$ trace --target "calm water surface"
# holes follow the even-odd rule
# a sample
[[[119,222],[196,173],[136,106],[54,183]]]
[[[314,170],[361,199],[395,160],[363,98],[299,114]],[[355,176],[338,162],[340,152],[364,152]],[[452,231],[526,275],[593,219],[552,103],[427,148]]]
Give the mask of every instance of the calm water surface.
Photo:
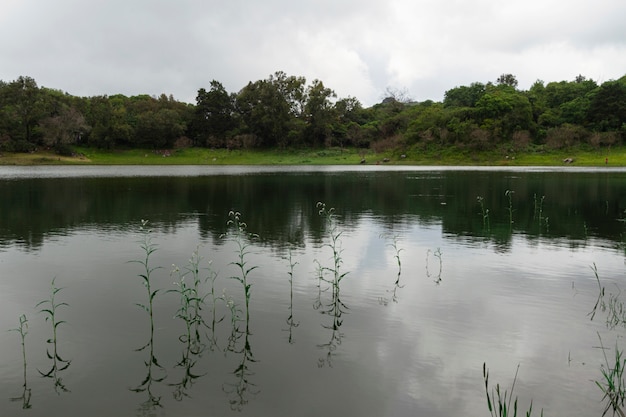
[[[509,388],[519,364],[515,393],[524,412],[530,401],[547,415],[602,415],[602,394],[593,381],[601,379],[600,366],[604,360],[599,344],[614,349],[624,329],[607,329],[604,315],[588,318],[599,293],[593,264],[607,292],[617,294],[624,285],[626,170],[420,168],[326,167],[322,168],[244,167],[0,167],[0,416],[135,416],[283,415],[412,416],[488,415],[482,376],[483,362],[490,370],[490,381]],[[181,280],[173,265],[184,271],[196,251],[199,255],[200,295],[204,297],[199,343],[189,348],[184,321],[175,317],[181,305],[174,281]],[[244,289],[232,276],[239,276],[237,246],[227,225],[230,210],[239,211],[255,239],[244,240],[250,287],[249,317],[246,321]],[[319,282],[319,268],[334,268],[329,227],[315,206],[319,200],[334,208],[342,278],[337,294],[330,283]],[[150,236],[157,249],[150,257],[152,290],[156,289],[152,338],[150,316],[136,304],[148,304],[141,265],[131,260],[143,260],[141,219],[149,220]],[[54,296],[57,307],[56,367],[52,325],[45,312],[53,278],[60,289]],[[13,331],[23,313],[28,318],[24,362],[20,334]],[[210,293],[209,268],[215,272],[214,297]],[[240,318],[233,333],[230,305]]]

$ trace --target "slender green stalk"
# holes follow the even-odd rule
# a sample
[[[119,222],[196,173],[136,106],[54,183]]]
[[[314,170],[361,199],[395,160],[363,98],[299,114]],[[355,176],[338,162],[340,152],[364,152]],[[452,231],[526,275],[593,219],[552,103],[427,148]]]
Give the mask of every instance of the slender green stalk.
[[[55,389],[58,394],[69,391],[63,383],[58,373],[70,367],[71,361],[61,358],[58,352],[57,333],[58,327],[66,321],[58,320],[57,311],[60,307],[69,306],[66,302],[58,302],[56,299],[58,293],[63,289],[56,286],[56,276],[51,283],[50,298],[37,303],[35,307],[43,306],[47,306],[39,311],[45,314],[45,320],[51,322],[53,338],[48,339],[47,342],[52,347],[52,353],[48,347],[47,352],[48,358],[52,360],[52,364],[51,369],[47,372],[38,371],[43,377],[52,378],[54,382]]]
[[[155,297],[160,291],[160,289],[152,290],[152,274],[161,267],[151,267],[150,258],[157,250],[158,245],[154,243],[151,236],[151,230],[147,228],[148,224],[148,220],[141,220],[141,224],[142,238],[139,243],[144,255],[143,259],[129,261],[141,264],[143,271],[138,276],[142,279],[142,283],[146,289],[147,293],[147,304],[136,303],[137,307],[138,306],[148,313],[150,320],[150,330],[151,338],[154,333],[154,322],[153,305]]]
[[[500,385],[496,384],[495,388],[489,388],[489,372],[484,362],[483,367],[483,377],[485,385],[485,390],[489,412],[492,417],[517,417],[518,399],[516,396],[512,406],[511,403],[519,369],[519,364],[516,370],[510,392],[509,394],[508,389],[501,393]],[[532,409],[533,403],[531,399],[529,410],[525,413],[526,417],[530,417],[532,414]],[[541,416],[543,416],[543,408],[541,411]]]
[[[324,267],[320,262],[316,260],[318,267],[319,289],[319,307],[326,307],[321,310],[322,313],[332,317],[331,323],[322,326],[331,330],[331,336],[329,341],[318,346],[327,350],[326,356],[319,359],[318,367],[322,367],[326,365],[332,368],[332,358],[335,351],[342,341],[343,335],[340,329],[343,323],[342,315],[348,310],[347,306],[340,300],[340,284],[342,280],[347,274],[347,272],[341,272],[341,266],[343,262],[341,254],[343,252],[341,238],[342,233],[337,225],[333,208],[327,209],[324,203],[318,201],[317,206],[319,213],[326,221],[326,226],[329,238],[329,242],[323,246],[331,248],[333,265],[332,267]],[[322,280],[330,285],[331,293],[331,300],[325,305],[321,302],[321,288]],[[331,275],[330,280],[324,276],[327,272]]]
[[[508,207],[507,209],[509,213],[509,224],[512,226],[514,222],[513,217],[513,213],[514,211],[512,199],[514,192],[515,191],[510,190],[506,190],[504,195],[508,197]]]
[[[622,417],[626,417],[623,409],[625,405],[626,397],[626,382],[624,379],[624,370],[626,367],[626,359],[622,358],[623,353],[618,347],[616,342],[615,351],[615,357],[614,362],[609,363],[600,335],[598,334],[602,351],[604,356],[605,364],[601,365],[601,372],[603,376],[603,382],[595,381],[596,384],[604,394],[603,399],[606,402],[602,417],[610,410]]]
[[[259,266],[248,266],[247,256],[250,254],[250,240],[258,237],[258,235],[247,232],[247,224],[241,220],[241,213],[232,211],[229,214],[229,219],[226,224],[230,229],[231,240],[236,244],[237,261],[230,263],[239,269],[239,275],[230,277],[241,283],[244,290],[245,300],[245,309],[246,333],[249,329],[249,304],[251,296],[251,285],[248,281],[249,274]]]
[[[22,409],[30,409],[32,406],[30,402],[31,398],[31,390],[28,386],[27,381],[27,366],[25,344],[25,338],[28,331],[28,321],[26,315],[22,314],[19,318],[19,327],[8,330],[11,331],[15,331],[19,333],[21,338],[21,344],[23,364],[23,391],[21,397],[15,397],[11,398],[11,401],[22,401]]]
[[[294,268],[299,263],[293,260],[292,252],[293,251],[289,250],[288,258],[289,264],[288,278],[290,289],[290,301],[288,309],[289,311],[289,315],[286,321],[288,326],[289,326],[288,330],[289,334],[288,340],[290,344],[294,344],[293,337],[293,328],[298,327],[300,322],[295,321],[293,314],[293,288]]]
[[[151,256],[157,251],[157,246],[152,240],[151,231],[148,227],[148,220],[142,220],[140,229],[143,234],[139,244],[143,252],[143,259],[130,261],[141,265],[142,271],[138,275],[141,279],[147,293],[147,304],[136,303],[136,305],[146,311],[149,316],[150,325],[149,340],[145,345],[135,350],[140,351],[148,350],[148,358],[145,362],[147,375],[141,383],[134,388],[129,389],[134,392],[146,392],[148,397],[140,406],[142,412],[149,413],[153,413],[156,408],[162,408],[161,397],[153,393],[152,389],[154,383],[162,382],[166,377],[163,366],[160,365],[155,355],[154,342],[154,300],[161,289],[152,289],[152,274],[161,267],[153,267],[151,263]],[[155,370],[153,366],[157,367],[163,372],[163,376],[154,376]]]

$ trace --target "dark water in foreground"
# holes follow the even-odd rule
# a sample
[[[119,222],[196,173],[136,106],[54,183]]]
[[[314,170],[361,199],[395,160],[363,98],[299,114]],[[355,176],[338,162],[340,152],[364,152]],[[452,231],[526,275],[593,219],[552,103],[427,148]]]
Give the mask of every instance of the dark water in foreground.
[[[490,381],[509,387],[520,364],[515,393],[524,412],[532,398],[535,412],[544,407],[544,415],[602,415],[602,394],[593,381],[601,379],[602,344],[613,349],[624,329],[607,330],[601,313],[591,322],[588,315],[599,293],[592,265],[596,265],[602,283],[615,294],[624,283],[624,242],[626,198],[626,171],[514,170],[419,168],[210,168],[204,167],[0,168],[0,416],[118,415],[199,416],[217,415],[274,416],[278,415],[413,416],[488,415],[482,373],[484,361],[490,370]],[[197,250],[204,324],[193,323],[191,340],[180,317],[181,302],[174,283],[190,265]],[[238,246],[227,226],[230,210],[239,211],[255,239],[243,241],[250,289],[247,321],[244,290],[238,279]],[[149,304],[139,262],[146,257],[140,246],[142,218],[149,220],[151,242],[158,246],[150,258],[152,290],[159,289],[153,300],[152,333],[150,315],[136,304]],[[334,265],[330,228],[315,206],[319,200],[334,208],[340,274],[347,273],[334,292],[332,284],[318,279],[320,266],[330,282]],[[47,310],[52,279],[60,290],[55,295],[56,344]],[[23,313],[28,321],[24,364],[20,334],[13,331]],[[185,273],[185,285],[192,285],[193,274]],[[212,289],[208,266],[216,275]]]

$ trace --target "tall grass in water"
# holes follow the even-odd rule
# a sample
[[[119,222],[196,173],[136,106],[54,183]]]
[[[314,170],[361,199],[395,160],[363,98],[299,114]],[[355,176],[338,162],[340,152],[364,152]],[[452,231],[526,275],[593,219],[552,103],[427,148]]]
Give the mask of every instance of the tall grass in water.
[[[251,294],[251,285],[248,278],[250,273],[259,266],[249,266],[246,258],[250,253],[250,240],[258,238],[258,235],[247,232],[247,224],[241,220],[242,215],[238,212],[230,211],[227,225],[230,230],[228,235],[235,244],[236,248],[237,260],[231,263],[237,267],[239,274],[231,277],[233,279],[241,283],[244,290],[245,302],[245,311],[246,331],[248,331],[249,315],[249,305]]]
[[[150,324],[149,341],[143,346],[135,350],[138,351],[148,350],[148,358],[145,362],[147,375],[140,384],[130,390],[134,392],[146,392],[148,396],[147,400],[139,406],[144,413],[152,413],[156,407],[162,407],[161,401],[161,397],[154,394],[152,390],[153,383],[157,382],[162,382],[166,377],[165,369],[159,363],[155,355],[154,344],[154,300],[161,289],[153,289],[152,282],[152,276],[155,270],[161,269],[158,267],[154,267],[151,263],[151,256],[157,251],[157,245],[152,241],[151,231],[148,227],[148,221],[142,219],[140,229],[143,238],[138,242],[143,252],[142,259],[129,261],[141,265],[142,270],[138,275],[142,280],[142,284],[146,288],[147,296],[147,304],[138,303],[136,304],[148,314]],[[155,370],[153,366],[159,369],[163,376],[155,376]]]
[[[325,357],[319,359],[318,366],[322,367],[326,365],[332,366],[332,360],[334,352],[342,342],[343,334],[340,329],[343,322],[342,315],[346,312],[348,308],[340,299],[340,284],[342,280],[347,274],[347,272],[341,272],[341,266],[343,262],[341,255],[343,251],[340,238],[342,233],[339,229],[337,225],[333,208],[327,209],[324,203],[318,201],[317,206],[319,215],[325,219],[329,242],[323,246],[330,248],[332,253],[332,267],[324,267],[319,261],[316,261],[318,268],[318,278],[320,287],[319,294],[319,302],[318,307],[323,307],[322,313],[331,316],[332,320],[330,324],[322,325],[326,328],[331,330],[331,336],[328,342],[318,345],[321,348],[327,350]],[[325,304],[321,300],[321,288],[322,282],[329,284],[331,291],[331,300]],[[330,278],[325,277],[330,274]]]
[[[623,352],[616,343],[615,348],[615,355],[613,360],[609,361],[599,333],[600,347],[604,357],[604,362],[601,366],[602,379],[594,381],[598,387],[603,393],[603,399],[606,403],[603,413],[603,416],[610,410],[622,417],[626,417],[624,410],[626,399],[626,382],[623,374],[626,367],[626,359],[623,358]],[[600,281],[597,267],[594,262],[591,268],[594,273],[598,286],[599,291],[597,300],[589,315],[592,321],[598,311],[607,312],[606,325],[611,331],[618,326],[626,326],[626,310],[623,303],[619,298],[619,292],[617,296],[609,292],[609,297],[608,304],[604,299],[606,294],[605,290]]]
[[[175,275],[179,279],[172,284],[177,288],[166,292],[178,294],[180,302],[179,308],[174,316],[183,321],[185,325],[186,334],[179,336],[180,341],[187,344],[190,352],[195,355],[199,354],[204,350],[205,346],[201,338],[200,329],[202,325],[205,325],[201,312],[205,306],[205,299],[210,294],[202,294],[201,288],[202,280],[200,276],[200,266],[202,258],[199,254],[199,248],[195,249],[183,270],[174,265],[170,276]],[[209,267],[209,274],[204,281],[210,280],[212,273]]]
[[[28,331],[28,321],[26,315],[22,314],[19,318],[19,325],[17,328],[9,329],[9,331],[14,331],[19,333],[21,338],[21,345],[23,364],[23,391],[21,397],[14,397],[9,400],[13,401],[22,401],[22,409],[30,409],[32,406],[30,402],[31,398],[31,390],[28,386],[27,379],[27,366],[25,344],[25,338]]]
[[[200,292],[200,263],[202,259],[197,248],[192,255],[183,271],[174,265],[171,275],[177,275],[178,281],[173,282],[177,289],[167,291],[179,294],[180,305],[174,317],[184,322],[186,332],[178,338],[183,345],[182,357],[175,366],[182,369],[183,373],[179,382],[168,384],[174,387],[173,397],[178,401],[189,396],[187,392],[194,382],[204,374],[194,373],[193,369],[197,362],[197,357],[201,355],[206,346],[202,340],[200,333],[200,326],[204,323],[200,312],[204,304],[204,297]],[[191,278],[188,284],[187,277]]]
[[[514,193],[514,191],[510,190],[506,190],[504,195],[508,197],[508,205],[507,210],[509,214],[509,223],[511,228],[514,222],[513,217],[513,213],[514,211],[512,198]]]
[[[52,337],[46,341],[51,346],[46,350],[48,358],[52,360],[52,366],[48,372],[37,371],[44,377],[54,379],[54,386],[57,393],[65,392],[69,392],[58,373],[70,367],[71,361],[61,358],[58,352],[58,339],[57,328],[66,321],[58,320],[58,310],[60,307],[69,306],[66,302],[57,302],[57,295],[63,288],[56,287],[56,277],[52,279],[50,293],[50,298],[37,303],[36,307],[45,306],[39,311],[46,315],[45,320],[50,322],[52,327]]]
[[[477,196],[477,202],[479,203],[481,211],[481,215],[483,224],[483,229],[489,232],[490,230],[489,209],[485,207],[484,200],[485,199],[481,196]]]
[[[604,416],[610,410],[622,417],[626,417],[623,409],[625,405],[626,397],[626,382],[623,374],[626,367],[626,359],[622,358],[623,353],[618,347],[616,342],[615,351],[615,356],[614,361],[609,362],[601,339],[598,333],[602,351],[604,356],[605,363],[601,365],[601,372],[603,377],[603,381],[595,381],[596,384],[604,394],[603,401],[606,401],[605,408],[602,415]]]
[[[489,412],[492,417],[516,417],[517,415],[518,399],[515,397],[512,408],[511,403],[519,369],[519,365],[518,365],[511,388],[510,393],[506,389],[502,393],[498,382],[494,388],[489,386],[489,372],[486,367],[486,363],[483,363],[483,377],[485,385],[485,390]],[[531,399],[529,409],[525,412],[526,417],[530,417],[532,414],[532,408],[533,404]],[[543,416],[543,408],[541,411],[541,416]]]
[[[244,317],[245,331],[241,333],[238,328],[238,324],[241,320],[239,316],[239,310],[232,298],[228,299],[227,304],[231,311],[232,332],[230,337],[228,350],[241,355],[239,364],[233,372],[234,382],[223,385],[223,389],[230,397],[229,401],[231,409],[240,411],[248,401],[248,395],[259,393],[250,379],[253,374],[249,364],[256,362],[250,345],[250,314],[249,305],[251,297],[251,284],[249,280],[249,274],[259,266],[250,266],[248,262],[252,240],[257,239],[258,235],[248,232],[246,223],[241,220],[242,216],[240,212],[230,211],[227,226],[229,230],[227,235],[236,247],[237,260],[231,263],[238,268],[238,274],[230,277],[240,283],[244,289],[245,305]],[[243,345],[242,349],[237,349],[237,342],[243,335]]]

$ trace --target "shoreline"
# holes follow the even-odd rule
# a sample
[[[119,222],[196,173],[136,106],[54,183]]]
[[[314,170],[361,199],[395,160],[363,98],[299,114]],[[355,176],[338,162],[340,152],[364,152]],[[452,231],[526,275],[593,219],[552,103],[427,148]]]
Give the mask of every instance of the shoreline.
[[[145,165],[161,166],[174,165],[200,165],[213,166],[246,165],[290,166],[341,165],[421,166],[469,166],[514,167],[535,166],[626,167],[626,147],[615,149],[575,149],[554,151],[526,152],[511,152],[511,155],[501,150],[469,153],[450,148],[423,150],[417,149],[409,150],[404,153],[393,151],[377,154],[369,150],[347,148],[311,149],[236,150],[195,148],[161,151],[137,149],[107,151],[93,148],[76,148],[76,153],[72,156],[62,156],[48,150],[41,150],[30,153],[0,153],[0,166],[46,166]]]

